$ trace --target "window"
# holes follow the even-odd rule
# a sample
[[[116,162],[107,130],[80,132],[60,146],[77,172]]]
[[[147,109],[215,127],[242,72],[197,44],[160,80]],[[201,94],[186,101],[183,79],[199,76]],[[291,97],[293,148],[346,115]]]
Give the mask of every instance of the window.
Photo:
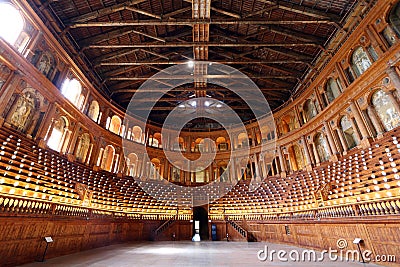
[[[78,143],[75,154],[76,158],[79,162],[85,163],[85,161],[87,158],[90,146],[90,137],[88,133],[85,133],[78,138]]]
[[[126,159],[127,167],[127,175],[130,176],[135,177],[137,175],[138,159],[137,155],[134,153],[130,153]]]
[[[383,125],[386,130],[387,131],[391,130],[400,125],[400,117],[394,105],[397,105],[397,103],[393,103],[385,91],[379,90],[373,94],[372,99],[372,103]]]
[[[132,129],[132,140],[136,142],[141,142],[142,140],[142,129],[138,126],[134,126]]]
[[[371,62],[367,54],[362,47],[358,47],[354,52],[352,56],[352,65],[353,69],[357,76],[359,76],[365,72],[371,65]]]
[[[330,78],[329,78],[326,85],[326,95],[329,102],[330,103],[340,95],[341,91],[341,89],[339,84],[336,79]]]
[[[66,79],[63,84],[61,91],[62,94],[71,102],[76,106],[78,107],[79,101],[81,97],[82,87],[79,81],[75,79]]]
[[[8,3],[0,3],[0,36],[11,45],[15,46],[17,41],[21,34],[24,28],[24,21],[22,16],[20,12],[12,5]]]
[[[118,135],[120,131],[121,125],[122,123],[120,118],[116,115],[114,115],[111,119],[110,126],[109,124],[109,128],[108,130]]]
[[[47,145],[52,149],[59,152],[61,151],[65,138],[65,134],[68,127],[68,121],[63,117],[61,117],[55,122],[49,138],[47,142]]]
[[[341,129],[345,138],[346,144],[347,142],[347,147],[350,149],[356,146],[357,146],[357,139],[355,135],[354,128],[353,130],[352,124],[350,120],[348,120],[347,116],[343,116],[340,121],[340,123]]]
[[[314,141],[318,155],[319,158],[321,162],[327,161],[328,160],[330,156],[328,151],[329,151],[327,142],[323,135],[320,133],[319,133],[315,136]]]
[[[97,120],[99,116],[99,112],[100,110],[99,105],[97,101],[93,100],[90,105],[88,112],[88,116],[94,121],[97,122]]]
[[[104,170],[111,172],[113,165],[114,161],[115,149],[112,145],[107,145],[104,150],[104,152],[102,160],[101,168]]]
[[[317,111],[315,106],[313,102],[309,98],[305,103],[303,107],[305,114],[306,118],[305,118],[307,122],[313,118],[317,115]]]

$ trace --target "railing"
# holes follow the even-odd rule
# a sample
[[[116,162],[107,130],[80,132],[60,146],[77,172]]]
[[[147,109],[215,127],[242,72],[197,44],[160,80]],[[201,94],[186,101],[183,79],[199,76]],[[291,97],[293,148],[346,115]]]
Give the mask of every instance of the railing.
[[[110,211],[85,207],[71,205],[67,205],[32,199],[26,198],[21,198],[12,196],[0,195],[0,216],[37,216],[50,217],[54,216],[65,217],[71,217],[88,219],[114,219],[137,220],[157,220],[157,221],[174,218],[174,219],[187,221],[191,220],[192,216],[191,214],[181,214],[178,216],[171,214],[134,213]]]
[[[154,232],[156,237],[171,226],[176,220],[175,219],[177,218],[173,217],[169,219],[162,223]]]
[[[230,220],[227,220],[227,221],[232,227],[233,228],[243,237],[247,239],[248,234],[247,233],[247,232],[243,227],[239,225],[234,221]]]
[[[377,216],[387,216],[400,215],[400,199],[383,199],[367,202],[363,202],[332,206],[326,206],[302,211],[288,212],[265,213],[253,214],[210,214],[209,219],[213,221],[223,221],[226,219],[229,221],[278,221],[282,220],[286,221],[305,220],[318,220],[324,218],[368,217]]]

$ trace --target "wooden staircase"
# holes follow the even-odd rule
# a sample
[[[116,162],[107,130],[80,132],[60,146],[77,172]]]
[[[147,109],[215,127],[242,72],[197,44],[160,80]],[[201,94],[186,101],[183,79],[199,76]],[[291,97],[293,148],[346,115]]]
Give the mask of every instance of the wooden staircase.
[[[161,234],[173,224],[176,220],[176,218],[174,217],[171,218],[163,222],[158,228],[154,230],[154,240],[157,240],[157,237]]]

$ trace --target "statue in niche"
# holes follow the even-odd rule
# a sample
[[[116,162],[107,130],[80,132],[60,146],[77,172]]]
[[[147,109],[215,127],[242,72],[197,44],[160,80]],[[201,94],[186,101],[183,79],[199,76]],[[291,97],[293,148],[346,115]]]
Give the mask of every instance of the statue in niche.
[[[19,129],[24,129],[27,123],[28,118],[31,113],[33,108],[34,108],[34,101],[33,97],[29,94],[25,94],[25,95],[19,97],[18,101],[17,102],[15,110],[11,117],[10,122],[11,124],[15,126]]]
[[[37,65],[38,70],[46,76],[48,75],[51,69],[52,65],[52,61],[51,57],[47,54],[43,54],[39,61]]]

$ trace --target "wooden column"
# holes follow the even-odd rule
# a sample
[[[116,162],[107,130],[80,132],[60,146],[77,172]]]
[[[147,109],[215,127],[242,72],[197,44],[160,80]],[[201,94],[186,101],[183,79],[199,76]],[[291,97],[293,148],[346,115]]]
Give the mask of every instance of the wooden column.
[[[328,146],[330,147],[331,151],[331,159],[333,156],[333,160],[337,160],[337,156],[338,152],[330,127],[330,126],[325,120],[324,123],[323,122],[325,128],[328,141]]]
[[[311,171],[312,169],[312,164],[310,155],[307,144],[306,138],[303,136],[302,135],[301,139],[306,159],[306,167],[307,171]]]
[[[380,122],[380,121],[377,116],[375,110],[372,106],[369,105],[367,108],[368,114],[375,129],[377,133],[377,137],[380,138],[383,136],[384,130]]]
[[[361,135],[361,144],[365,147],[369,147],[370,145],[370,139],[369,141],[370,136],[361,114],[355,102],[352,101],[348,104],[350,104],[350,106],[352,113],[353,114],[359,129],[360,129]]]
[[[281,175],[282,177],[286,177],[286,174],[287,170],[285,165],[284,160],[281,149],[280,145],[277,149],[278,151],[279,160],[281,167]]]

